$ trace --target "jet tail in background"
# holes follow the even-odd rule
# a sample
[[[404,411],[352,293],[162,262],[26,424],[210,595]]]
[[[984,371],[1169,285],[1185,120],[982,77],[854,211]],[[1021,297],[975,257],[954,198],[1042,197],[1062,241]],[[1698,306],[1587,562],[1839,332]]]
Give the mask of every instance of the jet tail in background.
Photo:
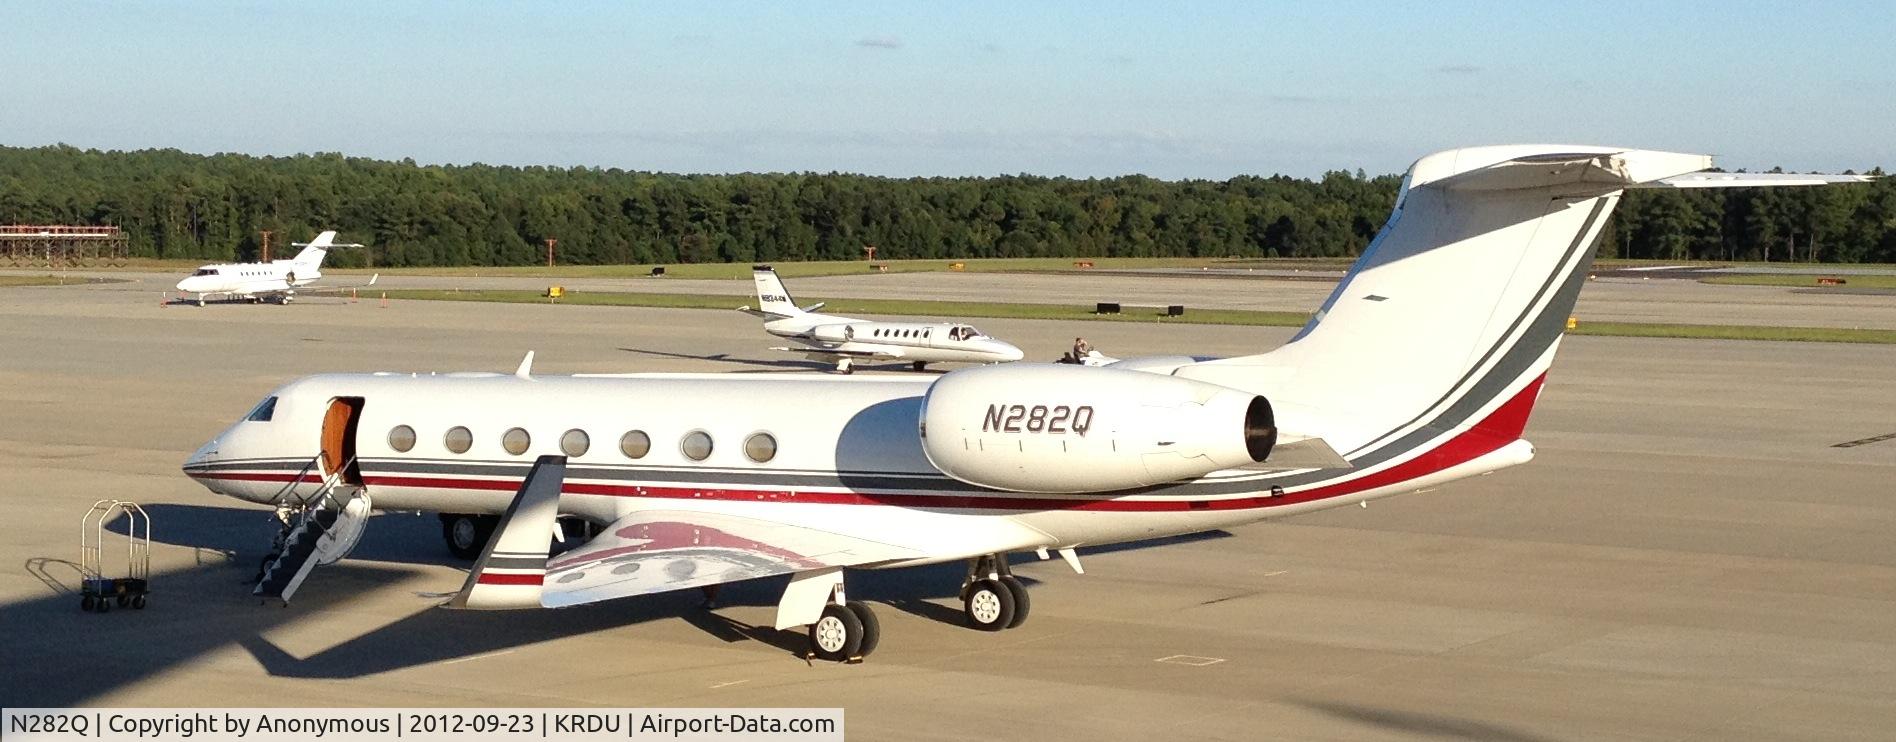
[[[319,269],[328,251],[333,248],[360,248],[364,245],[352,243],[340,244],[333,242],[338,232],[332,230],[322,232],[309,243],[292,243],[303,248],[293,259],[293,264],[298,268],[306,271]]]
[[[806,314],[805,310],[797,307],[781,280],[772,268],[766,265],[759,265],[753,267],[753,276],[759,303],[757,309],[764,314],[782,317],[794,317]]]

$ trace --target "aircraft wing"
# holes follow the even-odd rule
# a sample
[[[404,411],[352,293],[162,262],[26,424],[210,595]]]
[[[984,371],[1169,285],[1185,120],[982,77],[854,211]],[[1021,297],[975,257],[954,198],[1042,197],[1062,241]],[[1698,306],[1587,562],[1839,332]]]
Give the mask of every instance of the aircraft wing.
[[[379,273],[373,275],[367,282],[358,284],[337,284],[307,285],[295,287],[296,293],[311,294],[339,293],[374,286],[379,279]]]
[[[583,546],[548,560],[541,602],[544,607],[561,607],[832,567],[847,567],[921,557],[920,550],[871,538],[867,534],[786,524],[733,515],[691,511],[652,510],[629,513]]]
[[[558,556],[548,557],[550,535],[555,528],[567,457],[547,455],[538,458],[450,607],[481,610],[562,607],[784,574],[922,558],[930,553],[924,544],[891,543],[884,534],[904,532],[911,541],[932,537],[927,529],[890,529],[886,523],[864,520],[814,526],[721,513],[683,510],[641,510],[623,516],[587,543]]]

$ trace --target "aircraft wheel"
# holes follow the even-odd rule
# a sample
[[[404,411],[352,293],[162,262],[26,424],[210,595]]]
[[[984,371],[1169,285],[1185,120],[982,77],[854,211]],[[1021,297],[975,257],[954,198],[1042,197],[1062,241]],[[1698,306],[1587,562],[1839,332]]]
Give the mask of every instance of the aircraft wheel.
[[[853,373],[853,360],[848,358],[844,358],[837,361],[836,371],[841,374],[847,375]]]
[[[880,633],[879,621],[867,603],[860,601],[850,601],[845,605],[857,617],[863,628],[863,634],[860,646],[857,651],[857,656],[866,658],[875,650],[879,643]]]
[[[858,655],[864,636],[863,624],[854,611],[845,607],[832,604],[825,608],[820,618],[809,627],[809,635],[812,649],[818,658],[834,661],[843,661]]]
[[[206,300],[201,297],[196,300],[196,306],[201,307],[206,307]]]
[[[81,599],[81,607],[83,612],[94,612],[96,609],[96,600],[93,596],[87,595]]]
[[[987,631],[998,631],[1008,627],[1013,620],[1016,609],[1012,591],[997,580],[982,580],[971,585],[964,601],[965,617],[971,627]]]
[[[451,552],[457,559],[470,560],[478,558],[497,524],[491,516],[463,514],[442,514],[444,540]]]
[[[1000,582],[1009,590],[1014,602],[1014,615],[1006,625],[1009,629],[1017,627],[1024,623],[1030,611],[1030,598],[1025,585],[1012,575],[1005,575],[1000,578]]]
[[[917,372],[925,371],[927,363],[919,360],[912,363],[912,369]]]

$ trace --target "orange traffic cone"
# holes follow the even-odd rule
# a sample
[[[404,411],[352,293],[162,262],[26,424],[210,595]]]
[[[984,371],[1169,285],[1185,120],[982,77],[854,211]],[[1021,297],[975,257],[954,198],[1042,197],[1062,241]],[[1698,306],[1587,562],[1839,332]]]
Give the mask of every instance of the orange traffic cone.
[[[381,294],[380,308],[388,308],[388,301],[387,296],[385,290]]]

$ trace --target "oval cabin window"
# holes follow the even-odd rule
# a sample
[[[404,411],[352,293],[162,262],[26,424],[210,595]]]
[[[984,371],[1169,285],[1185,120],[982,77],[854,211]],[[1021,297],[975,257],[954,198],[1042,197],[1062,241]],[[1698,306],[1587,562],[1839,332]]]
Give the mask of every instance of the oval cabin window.
[[[750,435],[746,440],[744,447],[746,456],[755,462],[760,463],[768,462],[773,459],[777,451],[777,443],[774,437],[768,433],[761,432]]]
[[[688,458],[694,461],[701,461],[707,458],[713,452],[713,441],[709,434],[703,431],[691,431],[681,441],[681,452]]]
[[[647,455],[651,444],[649,436],[645,432],[638,430],[632,430],[623,435],[620,442],[620,448],[624,456],[631,459],[640,459]]]
[[[560,446],[563,453],[569,457],[581,457],[590,449],[590,436],[582,430],[573,429],[564,433],[560,440]]]
[[[457,454],[464,454],[471,448],[473,437],[469,428],[457,426],[445,431],[443,442],[445,447],[451,452]]]
[[[413,448],[416,442],[416,433],[412,427],[405,425],[398,425],[391,429],[388,435],[388,442],[391,448],[398,452],[408,452]]]
[[[525,454],[530,445],[531,439],[529,434],[522,428],[511,428],[504,433],[501,440],[503,449],[510,454],[517,455]]]

